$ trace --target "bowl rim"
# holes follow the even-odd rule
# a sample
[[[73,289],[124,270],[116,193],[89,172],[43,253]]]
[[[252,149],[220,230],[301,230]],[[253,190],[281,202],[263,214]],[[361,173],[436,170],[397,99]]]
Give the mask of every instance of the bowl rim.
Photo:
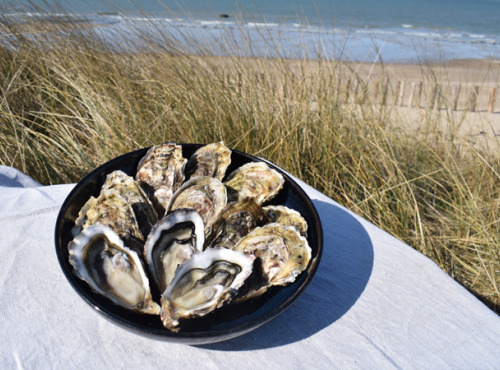
[[[63,247],[60,242],[62,238],[62,226],[66,211],[72,202],[74,197],[88,181],[105,172],[110,174],[110,169],[116,164],[128,158],[135,158],[144,151],[144,155],[150,147],[146,147],[126,153],[112,159],[98,166],[81,179],[74,187],[66,197],[60,209],[56,220],[55,235],[55,246],[59,264],[66,278],[72,287],[85,302],[111,322],[118,324],[128,330],[141,335],[167,341],[195,344],[213,343],[233,338],[254,330],[278,316],[288,309],[305,291],[312,281],[319,266],[323,250],[323,232],[320,217],[312,201],[305,191],[294,181],[286,171],[267,160],[230,148],[231,151],[249,162],[264,162],[284,176],[286,182],[306,205],[312,217],[313,225],[309,225],[310,229],[315,231],[317,241],[316,246],[316,255],[312,258],[306,271],[308,275],[287,298],[284,302],[272,308],[269,312],[254,319],[226,328],[219,328],[201,331],[186,331],[172,332],[166,329],[146,328],[127,320],[115,313],[109,311],[106,307],[102,307],[84,292],[79,286],[78,279],[71,269],[67,268],[67,264],[61,251]],[[182,143],[175,144],[194,150],[206,144]]]

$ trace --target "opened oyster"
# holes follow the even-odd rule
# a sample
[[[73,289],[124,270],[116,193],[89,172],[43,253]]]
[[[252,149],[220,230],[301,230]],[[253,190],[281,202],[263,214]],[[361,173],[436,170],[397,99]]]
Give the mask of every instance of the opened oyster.
[[[136,179],[144,189],[156,208],[158,215],[163,216],[166,208],[173,194],[181,185],[184,180],[184,168],[187,161],[182,155],[182,147],[174,143],[166,143],[151,147],[139,163],[137,168]]]
[[[116,189],[124,199],[132,208],[139,228],[144,236],[148,235],[152,227],[158,221],[158,216],[152,204],[137,181],[123,172],[124,171],[117,170],[107,175],[106,180],[102,187],[103,190],[110,189]]]
[[[144,243],[144,236],[140,230],[133,210],[131,206],[120,194],[116,189],[103,189],[97,198],[91,197],[82,208],[72,230],[73,236],[77,236],[86,228],[96,224],[100,224],[108,226],[120,236],[127,244],[131,248],[137,251],[141,250]]]
[[[69,244],[69,261],[73,265],[75,272],[81,279],[86,281],[94,291],[108,298],[116,304],[131,310],[149,314],[159,314],[160,308],[151,298],[149,282],[138,254],[125,246],[117,234],[110,228],[99,223],[85,228],[80,235],[73,239]]]
[[[231,161],[231,150],[226,147],[223,142],[219,142],[206,145],[198,149],[191,157],[187,163],[185,172],[187,179],[206,176],[213,177],[221,181],[222,180]]]
[[[167,209],[169,212],[179,208],[194,208],[202,218],[205,225],[205,234],[208,235],[210,233],[212,225],[217,218],[221,210],[226,206],[227,202],[226,187],[218,180],[211,177],[198,177],[188,181],[173,195],[170,203]]]
[[[204,225],[201,216],[193,209],[187,209],[181,208],[170,213],[156,224],[151,231],[144,246],[144,255],[154,280],[161,292],[164,292],[172,280],[178,267],[190,258],[194,252],[202,252],[204,243]]]
[[[284,180],[283,176],[262,162],[250,162],[240,167],[231,173],[225,183],[228,190],[228,202],[240,200],[246,198],[254,198],[259,205],[273,198],[282,188],[284,184]]]
[[[276,223],[272,223],[262,227],[258,227],[238,242],[233,249],[260,258],[262,270],[262,279],[265,283],[260,282],[258,286],[254,287],[241,299],[249,299],[260,295],[266,291],[269,287],[279,285],[286,285],[293,282],[300,273],[306,269],[311,257],[311,250],[306,239],[299,234],[294,227],[285,227]]]
[[[264,212],[271,222],[276,222],[284,226],[290,226],[295,227],[298,232],[303,236],[306,236],[308,227],[307,223],[300,213],[295,210],[289,208],[285,206],[280,205],[276,206],[269,206],[263,207]]]
[[[212,228],[212,232],[207,241],[208,247],[222,247],[232,249],[240,239],[246,235],[258,226],[262,226],[268,222],[268,220],[261,206],[255,202],[254,198],[246,198],[239,202],[231,202],[222,210]]]
[[[229,302],[251,274],[254,257],[245,253],[221,248],[223,249],[208,249],[201,253],[196,253],[185,263],[179,267],[174,278],[161,298],[161,319],[165,327],[173,331],[179,331],[179,320],[199,316],[203,316]]]

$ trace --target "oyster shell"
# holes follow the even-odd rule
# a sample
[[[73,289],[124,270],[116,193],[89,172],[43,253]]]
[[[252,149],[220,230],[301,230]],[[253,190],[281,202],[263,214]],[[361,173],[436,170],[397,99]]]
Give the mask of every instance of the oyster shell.
[[[223,142],[219,142],[206,145],[198,149],[190,158],[186,165],[185,173],[187,179],[206,176],[217,178],[218,180],[222,180],[231,161],[231,150],[226,147]]]
[[[173,278],[178,266],[190,258],[193,253],[202,251],[204,243],[204,225],[201,217],[194,209],[190,209],[181,208],[174,211],[166,216],[155,225],[148,237],[144,247],[144,255],[154,280],[161,292],[164,292]]]
[[[232,249],[240,239],[257,227],[265,224],[269,221],[266,216],[261,206],[255,202],[254,198],[246,198],[239,202],[231,202],[222,210],[212,228],[212,233],[207,239],[207,245],[210,247],[222,247]]]
[[[164,326],[171,331],[179,331],[179,320],[205,315],[229,302],[252,272],[254,257],[244,253],[222,248],[208,249],[203,252],[194,254],[188,261],[179,267],[171,283],[162,295],[160,316]]]
[[[136,252],[126,247],[116,233],[110,228],[104,225],[96,224],[86,228],[75,238],[69,244],[69,261],[73,266],[78,277],[87,282],[94,291],[108,298],[114,303],[131,310],[149,314],[159,314],[160,306],[152,300],[149,285],[149,281],[146,275],[141,261]]]
[[[222,209],[226,206],[227,202],[226,187],[218,180],[211,177],[199,177],[190,180],[183,184],[176,193],[172,196],[170,204],[167,208],[168,212],[172,211],[179,208],[194,208],[202,218],[205,225],[205,235],[208,235],[211,231],[212,224],[214,223]]]
[[[97,198],[91,197],[85,204],[80,211],[79,216],[76,220],[72,232],[74,237],[78,235],[85,229],[90,226],[97,224],[101,224],[109,227],[118,234],[121,239],[131,248],[137,251],[142,251],[142,247],[144,243],[144,237],[138,226],[133,209],[130,205],[120,194],[117,190],[114,189],[102,190]]]
[[[151,147],[139,163],[137,168],[136,179],[141,184],[147,195],[152,201],[160,218],[165,212],[165,210],[173,194],[180,186],[184,180],[184,168],[187,161],[182,155],[182,147],[174,143],[165,143],[163,144]]]
[[[257,203],[261,204],[273,198],[283,187],[284,183],[284,179],[282,175],[262,162],[250,162],[240,167],[231,173],[225,183],[228,190],[228,202],[235,201],[250,197],[255,198]]]
[[[131,206],[134,212],[139,228],[144,236],[147,236],[153,226],[158,220],[158,216],[152,204],[140,186],[136,181],[121,170],[117,170],[107,175],[106,180],[102,187],[103,190],[108,189],[116,189],[120,194]]]
[[[269,287],[279,285],[286,285],[295,281],[296,277],[307,268],[312,252],[306,239],[299,234],[294,227],[286,227],[276,223],[272,223],[262,227],[258,227],[238,242],[233,249],[238,251],[242,251],[260,258],[262,269],[262,280],[265,282],[260,282],[241,298],[241,300],[252,298],[260,295],[266,291]]]
[[[263,207],[264,212],[271,222],[276,222],[284,226],[291,226],[295,227],[298,232],[303,236],[307,235],[308,224],[299,212],[295,210],[281,205],[276,206],[269,206]]]

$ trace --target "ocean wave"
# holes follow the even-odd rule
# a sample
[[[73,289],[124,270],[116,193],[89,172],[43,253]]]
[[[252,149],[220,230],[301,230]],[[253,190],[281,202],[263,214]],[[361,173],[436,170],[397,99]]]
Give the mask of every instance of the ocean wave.
[[[357,28],[353,26],[337,27],[293,22],[270,22],[242,21],[222,19],[193,19],[174,17],[160,17],[136,16],[117,13],[74,14],[70,16],[60,13],[11,13],[0,15],[0,19],[7,18],[13,20],[25,21],[27,17],[31,19],[54,20],[63,22],[69,19],[76,22],[84,21],[98,25],[100,33],[112,35],[119,34],[124,30],[123,35],[118,37],[124,37],[134,32],[128,32],[136,27],[147,32],[160,32],[164,29],[168,32],[191,32],[202,36],[204,31],[218,37],[225,30],[230,30],[231,34],[239,34],[234,29],[240,29],[243,34],[247,34],[261,44],[265,45],[267,39],[283,40],[283,49],[293,55],[299,55],[302,45],[310,45],[320,40],[325,45],[336,45],[340,42],[346,42],[354,48],[369,47],[374,45],[385,45],[386,51],[390,46],[395,50],[406,50],[405,54],[411,54],[409,50],[413,45],[423,43],[445,49],[457,55],[459,49],[472,50],[486,51],[491,54],[500,56],[500,36],[468,32],[457,30],[442,30],[419,27],[412,24],[404,24],[394,27],[385,27]],[[147,27],[154,23],[154,27]]]

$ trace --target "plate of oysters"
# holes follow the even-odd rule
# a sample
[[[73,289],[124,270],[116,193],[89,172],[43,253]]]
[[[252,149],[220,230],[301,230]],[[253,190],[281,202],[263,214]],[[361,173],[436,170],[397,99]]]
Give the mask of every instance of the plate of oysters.
[[[65,200],[58,216],[55,233],[56,252],[64,274],[77,293],[98,312],[111,321],[136,333],[162,340],[192,344],[212,343],[233,338],[254,330],[279,315],[294,303],[309,285],[319,265],[323,246],[321,223],[311,200],[298,184],[281,169],[267,161],[227,147],[221,142],[209,144],[179,144],[168,142],[159,145],[134,151],[116,158],[98,167],[79,182]]]

